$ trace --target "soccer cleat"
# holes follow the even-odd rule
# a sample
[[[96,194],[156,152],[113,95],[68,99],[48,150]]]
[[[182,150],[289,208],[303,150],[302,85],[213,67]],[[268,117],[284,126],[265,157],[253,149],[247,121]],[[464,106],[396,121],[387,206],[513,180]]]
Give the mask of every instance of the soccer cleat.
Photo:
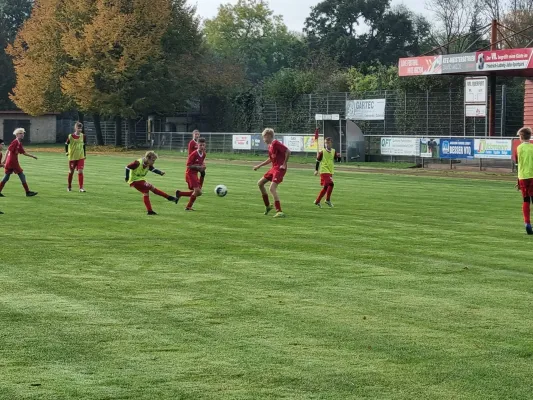
[[[1,210],[0,213],[0,214],[4,214]]]
[[[72,191],[71,187],[68,187],[67,190],[67,192],[71,192]]]
[[[264,215],[268,215],[269,213],[273,208],[272,206],[267,206],[265,211],[264,214]]]
[[[5,197],[5,195],[3,195],[0,191],[0,197]]]
[[[29,191],[27,192],[26,193],[26,197],[32,197],[37,195],[38,194],[37,192]]]
[[[186,211],[194,211],[196,210],[191,207],[189,208],[190,207],[186,207],[185,210]]]
[[[147,212],[147,215],[158,215],[155,211],[151,210]]]
[[[277,212],[274,216],[274,218],[284,218],[287,216],[282,212],[281,211]]]
[[[84,193],[86,193],[86,190],[84,188],[80,188],[79,191],[79,192]]]
[[[334,207],[332,203],[330,202],[332,201],[325,201],[325,205],[326,204],[331,208],[333,208]]]
[[[178,199],[177,198],[173,196],[170,196],[166,199],[169,201],[171,201],[177,203]]]
[[[320,202],[316,202],[315,200],[314,205],[318,207],[318,208],[322,208],[322,206]]]
[[[532,224],[526,224],[525,227],[526,231],[528,235],[532,235],[533,233],[533,229],[531,225]]]
[[[175,203],[177,204],[181,196],[181,194],[180,190],[176,190],[175,195]]]

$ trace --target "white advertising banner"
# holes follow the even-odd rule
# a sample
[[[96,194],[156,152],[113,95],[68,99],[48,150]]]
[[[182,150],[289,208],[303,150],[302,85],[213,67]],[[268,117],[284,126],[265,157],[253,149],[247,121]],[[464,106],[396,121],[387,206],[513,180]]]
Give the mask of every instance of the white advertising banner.
[[[395,156],[393,155],[402,156],[420,156],[420,138],[414,138],[391,137],[389,138],[381,138],[381,154]]]
[[[251,135],[233,135],[233,146],[232,144],[233,149],[238,150],[251,150]]]
[[[464,101],[465,104],[474,104],[478,103],[485,104],[487,103],[488,85],[487,77],[474,77],[472,78],[465,78],[465,82]]]
[[[368,100],[352,100],[346,101],[346,119],[351,120],[385,120],[385,113],[386,99],[370,99]]]
[[[297,152],[303,152],[304,150],[304,137],[302,136],[284,136],[283,139],[283,143],[292,153],[292,151]]]
[[[511,159],[512,153],[512,140],[508,139],[475,139],[474,144],[474,158],[488,158],[507,159]]]
[[[465,116],[468,117],[486,117],[487,115],[487,106],[483,104],[479,104],[481,105],[465,105]]]

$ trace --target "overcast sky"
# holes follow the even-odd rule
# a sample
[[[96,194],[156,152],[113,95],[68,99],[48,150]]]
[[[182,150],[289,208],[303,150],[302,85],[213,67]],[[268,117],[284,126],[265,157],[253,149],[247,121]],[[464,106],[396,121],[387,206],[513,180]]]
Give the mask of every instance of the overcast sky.
[[[309,16],[311,7],[319,3],[322,0],[269,0],[270,7],[275,13],[283,16],[285,23],[290,30],[301,32],[303,28],[305,19]],[[214,17],[217,13],[218,7],[222,4],[233,3],[237,3],[237,0],[188,0],[188,4],[196,4],[198,13],[204,19]],[[404,4],[410,9],[416,12],[429,16],[429,12],[423,6],[425,0],[392,0],[392,5]]]

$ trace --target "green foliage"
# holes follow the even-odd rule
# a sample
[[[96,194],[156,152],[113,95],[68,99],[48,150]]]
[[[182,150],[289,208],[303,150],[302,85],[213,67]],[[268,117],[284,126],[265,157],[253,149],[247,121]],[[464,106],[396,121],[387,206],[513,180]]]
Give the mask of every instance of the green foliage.
[[[362,69],[358,69],[353,67],[348,70],[348,83],[350,92],[355,93],[371,92],[381,90],[391,90],[396,88],[399,85],[398,68],[393,66],[387,67],[380,64]]]
[[[244,65],[247,77],[252,81],[256,82],[284,67],[290,66],[296,62],[304,47],[303,41],[296,35],[289,32],[281,17],[274,14],[265,1],[261,0],[240,0],[234,5],[230,4],[220,5],[217,17],[206,21],[204,31],[208,47],[217,54],[235,61]]]

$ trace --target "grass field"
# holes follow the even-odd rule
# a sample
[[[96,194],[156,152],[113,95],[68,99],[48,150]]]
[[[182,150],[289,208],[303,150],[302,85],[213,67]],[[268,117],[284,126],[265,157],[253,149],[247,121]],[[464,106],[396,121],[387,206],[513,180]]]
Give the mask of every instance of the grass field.
[[[280,192],[287,219],[264,217],[262,202],[255,184],[264,171],[253,172],[250,167],[208,162],[206,195],[197,200],[196,213],[184,213],[184,204],[175,205],[151,194],[156,216],[147,216],[139,193],[124,184],[124,166],[134,157],[117,154],[89,156],[86,169],[86,193],[66,192],[66,160],[62,154],[40,153],[38,160],[21,159],[31,188],[40,194],[27,199],[16,176],[7,185],[0,200],[0,224],[3,241],[0,256],[0,399],[415,399],[530,399],[533,393],[532,240],[522,229],[520,197],[511,182],[355,173],[337,173],[333,209],[319,209],[311,205],[320,187],[311,167],[289,170]],[[149,180],[165,192],[183,187],[183,160],[160,159],[156,165],[168,173],[163,177],[152,175]],[[216,198],[212,188],[222,182],[230,188],[227,198]]]

